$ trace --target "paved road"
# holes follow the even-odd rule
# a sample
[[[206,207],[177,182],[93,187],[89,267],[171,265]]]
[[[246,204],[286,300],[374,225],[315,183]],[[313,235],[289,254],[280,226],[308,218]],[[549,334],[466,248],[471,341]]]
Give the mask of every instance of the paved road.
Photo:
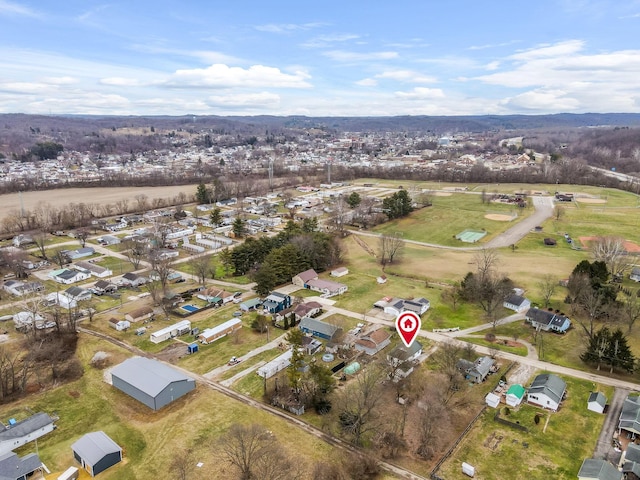
[[[618,421],[624,401],[630,393],[630,389],[616,388],[612,399],[609,399],[608,409],[603,427],[594,451],[594,458],[606,459],[616,465],[619,461],[621,456],[621,452],[616,452],[612,447],[612,442],[614,433],[617,429]]]

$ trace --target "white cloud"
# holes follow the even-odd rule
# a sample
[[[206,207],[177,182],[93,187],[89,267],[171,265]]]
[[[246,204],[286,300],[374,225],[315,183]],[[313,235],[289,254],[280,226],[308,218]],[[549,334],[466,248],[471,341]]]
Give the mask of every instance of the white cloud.
[[[99,83],[105,85],[125,87],[129,87],[142,86],[146,84],[137,79],[120,77],[107,77],[100,79]]]
[[[276,108],[280,103],[280,96],[269,92],[259,92],[261,93],[241,94],[232,94],[208,97],[207,103],[213,106],[218,106],[240,108],[244,109],[247,108]]]
[[[305,23],[303,24],[273,24],[259,25],[254,27],[256,30],[265,32],[281,34],[294,32],[295,31],[307,30],[325,25],[321,23]]]
[[[411,83],[434,83],[438,81],[435,77],[424,75],[418,72],[410,70],[390,70],[379,74],[375,75],[375,78],[386,79],[390,79],[402,82]]]
[[[338,50],[334,50],[325,52],[321,54],[333,60],[343,62],[355,62],[379,60],[386,60],[398,58],[398,53],[392,51],[370,52],[366,52],[362,53],[358,52],[353,52]]]
[[[422,87],[417,87],[412,90],[407,92],[402,91],[398,91],[393,94],[397,97],[401,99],[416,100],[445,98],[444,92],[440,89],[434,89]]]
[[[492,61],[485,66],[485,69],[489,71],[493,71],[497,70],[500,66],[500,62],[498,61]]]
[[[205,68],[177,70],[164,84],[173,87],[193,87],[216,88],[243,87],[266,88],[307,88],[311,86],[307,81],[309,75],[299,70],[293,74],[283,73],[280,69],[261,65],[254,65],[246,69],[239,67],[232,67],[222,64],[215,64]]]
[[[313,38],[301,44],[302,47],[311,48],[325,48],[333,44],[338,43],[343,43],[352,40],[356,40],[362,37],[356,34],[329,34],[327,35],[321,35]]]
[[[370,87],[377,86],[378,84],[377,80],[373,78],[366,78],[355,82],[355,84],[361,86]]]
[[[541,89],[526,92],[504,100],[499,103],[511,109],[522,110],[522,109],[546,112],[549,111],[557,111],[570,112],[580,108],[580,100],[567,96],[567,92],[560,90],[545,90]]]
[[[561,42],[554,45],[543,45],[517,53],[508,58],[515,60],[526,61],[544,58],[552,58],[560,56],[564,56],[574,54],[580,51],[584,48],[584,42],[580,40],[568,40],[570,41]]]
[[[37,17],[42,16],[37,12],[29,7],[18,3],[12,2],[5,0],[0,0],[0,15],[14,16],[15,15],[20,16]]]
[[[78,79],[68,76],[62,76],[60,77],[45,77],[41,79],[42,83],[53,85],[72,85],[78,83]]]
[[[207,64],[218,63],[240,63],[243,61],[235,57],[220,52],[208,50],[189,50],[173,48],[169,48],[161,46],[139,44],[135,44],[130,46],[131,49],[138,52],[162,56],[165,55],[171,55],[189,58],[195,58]]]
[[[507,46],[517,43],[519,43],[519,41],[515,40],[512,41],[493,44],[477,45],[476,45],[468,47],[468,50],[482,50],[496,48]]]

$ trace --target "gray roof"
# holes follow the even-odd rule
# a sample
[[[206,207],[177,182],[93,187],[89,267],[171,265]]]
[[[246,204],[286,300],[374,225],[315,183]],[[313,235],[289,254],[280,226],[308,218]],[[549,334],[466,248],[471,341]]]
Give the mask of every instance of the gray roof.
[[[79,272],[75,270],[66,269],[57,275],[60,278],[67,280],[74,278]]]
[[[20,438],[38,430],[45,426],[54,422],[54,419],[47,414],[42,412],[29,416],[28,418],[18,422],[14,425],[7,429],[0,430],[0,441],[15,438]]]
[[[589,395],[588,402],[589,403],[595,402],[604,408],[606,405],[606,400],[607,402],[605,395],[601,392],[593,392]]]
[[[529,394],[534,394],[539,393],[544,394],[559,404],[566,389],[566,383],[559,377],[553,374],[539,374],[534,380],[529,389]]]
[[[78,297],[86,294],[89,293],[86,289],[76,286],[71,286],[65,290],[65,293],[72,297]]]
[[[171,383],[191,379],[179,371],[160,362],[142,357],[134,357],[126,360],[112,369],[112,374],[143,392],[153,397],[157,395]]]
[[[623,404],[622,410],[619,419],[619,428],[638,433],[640,433],[640,396],[634,395],[628,395]]]
[[[562,326],[568,318],[566,316],[562,315],[555,314],[554,312],[543,310],[535,308],[530,308],[526,315],[526,318],[539,324],[544,325],[557,326],[555,327],[561,328]]]
[[[633,462],[638,463],[640,464],[640,445],[638,445],[634,443],[629,443],[627,447],[626,453],[625,456],[625,460]]]
[[[404,344],[400,344],[389,353],[388,356],[396,359],[402,362],[406,361],[410,357],[423,348],[422,344],[416,340],[407,348]]]
[[[327,336],[332,337],[339,328],[338,326],[332,325],[328,323],[308,317],[304,317],[301,321],[299,325],[300,329],[306,328],[309,330],[327,335]]]
[[[622,472],[618,471],[611,463],[601,459],[585,459],[578,473],[578,478],[585,478],[603,480],[622,480]]]
[[[90,465],[94,465],[107,455],[113,453],[123,450],[115,442],[102,431],[97,431],[86,434],[70,446],[75,453],[76,453]]]
[[[522,296],[514,294],[510,294],[506,299],[505,302],[513,305],[520,306],[525,302],[526,298]]]
[[[33,472],[42,466],[42,463],[40,459],[36,454],[32,453],[20,458],[13,452],[7,452],[7,453],[0,455],[0,480],[15,480]]]

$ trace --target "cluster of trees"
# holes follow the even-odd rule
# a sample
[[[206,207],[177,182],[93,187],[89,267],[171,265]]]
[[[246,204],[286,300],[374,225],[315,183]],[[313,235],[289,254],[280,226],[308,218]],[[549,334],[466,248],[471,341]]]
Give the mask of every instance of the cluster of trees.
[[[59,143],[49,141],[37,143],[29,149],[29,156],[32,156],[40,160],[56,159],[58,155],[64,151],[64,146]]]
[[[383,209],[390,220],[392,219],[399,218],[409,215],[413,210],[413,202],[407,191],[403,189],[388,197],[383,200]]]
[[[585,362],[597,365],[597,370],[600,370],[603,364],[610,366],[610,373],[614,373],[614,369],[621,369],[630,373],[634,371],[636,360],[627,343],[627,339],[622,330],[618,329],[611,331],[606,325],[593,334],[589,340],[586,351],[579,357]]]
[[[237,246],[228,254],[223,255],[222,260],[230,263],[236,275],[242,275],[250,273],[257,284],[256,292],[262,295],[266,294],[279,284],[287,282],[296,274],[307,269],[312,268],[319,272],[323,271],[340,261],[341,257],[341,251],[338,242],[332,235],[317,231],[317,219],[306,219],[300,223],[289,221],[283,230],[277,235],[273,237],[249,238],[242,244]]]

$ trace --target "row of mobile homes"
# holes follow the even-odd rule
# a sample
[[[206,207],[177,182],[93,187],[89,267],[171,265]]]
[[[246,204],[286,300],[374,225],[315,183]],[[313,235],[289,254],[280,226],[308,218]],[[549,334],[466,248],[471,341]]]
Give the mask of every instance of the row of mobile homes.
[[[170,326],[164,328],[152,333],[150,337],[150,341],[157,344],[178,336],[180,336],[190,332],[191,330],[191,322],[188,320],[183,320],[179,322]]]
[[[227,321],[222,324],[215,327],[206,329],[198,335],[199,341],[204,344],[208,344],[213,342],[217,340],[242,328],[242,322],[239,318],[234,318]]]

